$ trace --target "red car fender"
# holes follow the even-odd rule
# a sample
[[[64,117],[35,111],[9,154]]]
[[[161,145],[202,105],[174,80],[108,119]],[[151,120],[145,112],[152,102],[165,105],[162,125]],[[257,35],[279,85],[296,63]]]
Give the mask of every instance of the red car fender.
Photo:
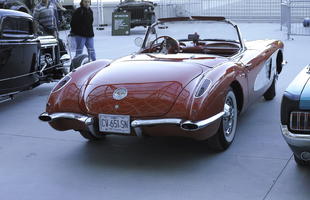
[[[192,121],[201,120],[209,118],[223,111],[224,108],[225,98],[229,88],[233,88],[235,90],[242,90],[235,94],[237,99],[237,94],[241,94],[241,101],[244,102],[246,95],[246,90],[244,86],[246,86],[247,82],[246,78],[242,79],[240,75],[242,72],[242,68],[234,63],[225,63],[224,65],[218,66],[212,71],[208,72],[207,76],[211,83],[206,92],[200,97],[194,97],[191,106],[191,111],[189,116]]]
[[[81,92],[87,83],[89,79],[102,69],[109,65],[111,61],[107,60],[99,60],[84,65],[73,71],[66,76],[70,76],[71,78],[67,85],[61,89],[51,93],[49,97],[47,105],[46,110],[49,114],[59,112],[64,112],[83,113],[83,106],[81,106],[81,102],[79,102],[80,98]]]

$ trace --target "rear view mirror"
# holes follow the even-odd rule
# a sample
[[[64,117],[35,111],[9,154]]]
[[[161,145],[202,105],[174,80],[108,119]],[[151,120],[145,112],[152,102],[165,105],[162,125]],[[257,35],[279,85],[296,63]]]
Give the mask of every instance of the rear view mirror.
[[[200,38],[200,36],[196,33],[192,34],[188,34],[188,40],[193,41],[198,41]]]
[[[134,41],[135,45],[139,47],[142,47],[143,43],[143,39],[141,37],[137,37]]]

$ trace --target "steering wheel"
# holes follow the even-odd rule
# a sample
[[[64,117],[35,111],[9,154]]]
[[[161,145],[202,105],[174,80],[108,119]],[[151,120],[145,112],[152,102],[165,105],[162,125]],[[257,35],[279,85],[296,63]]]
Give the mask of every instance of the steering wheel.
[[[158,37],[153,41],[152,42],[149,49],[151,52],[153,48],[156,48],[158,52],[162,53],[171,54],[175,54],[179,52],[180,52],[180,46],[179,42],[175,39],[169,36],[162,36]],[[161,39],[163,39],[163,41],[157,46],[155,46],[155,42],[156,42]]]

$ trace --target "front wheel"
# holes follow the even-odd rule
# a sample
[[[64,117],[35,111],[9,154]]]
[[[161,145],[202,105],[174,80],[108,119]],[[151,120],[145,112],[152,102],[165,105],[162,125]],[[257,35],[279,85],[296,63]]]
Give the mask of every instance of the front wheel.
[[[294,154],[294,159],[296,163],[300,166],[306,166],[310,165],[310,162],[303,160],[298,157]]]
[[[273,79],[273,81],[271,85],[268,89],[264,94],[264,96],[263,94],[265,100],[268,101],[273,100],[276,95],[276,75]]]
[[[224,109],[224,114],[222,118],[220,126],[216,134],[209,139],[207,141],[209,146],[213,149],[218,151],[222,151],[227,149],[233,141],[235,136],[237,121],[238,110],[237,109],[237,103],[235,95],[231,87],[228,91],[226,96],[223,111]]]

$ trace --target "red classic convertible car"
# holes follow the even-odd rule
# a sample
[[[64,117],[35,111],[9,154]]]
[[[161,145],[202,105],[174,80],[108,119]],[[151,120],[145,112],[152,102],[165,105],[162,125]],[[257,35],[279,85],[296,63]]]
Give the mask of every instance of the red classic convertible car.
[[[51,92],[45,112],[40,115],[39,119],[46,121],[54,128],[58,130],[67,130],[72,129],[80,132],[82,136],[90,140],[103,139],[107,134],[165,136],[182,136],[206,141],[212,147],[219,150],[224,150],[231,144],[235,136],[238,114],[244,110],[253,102],[262,96],[267,100],[274,99],[276,92],[276,80],[282,69],[283,55],[283,42],[276,40],[261,40],[244,42],[236,25],[222,17],[193,17],[160,19],[147,30],[140,52],[113,61],[101,60],[87,64],[70,73],[60,81]]]

